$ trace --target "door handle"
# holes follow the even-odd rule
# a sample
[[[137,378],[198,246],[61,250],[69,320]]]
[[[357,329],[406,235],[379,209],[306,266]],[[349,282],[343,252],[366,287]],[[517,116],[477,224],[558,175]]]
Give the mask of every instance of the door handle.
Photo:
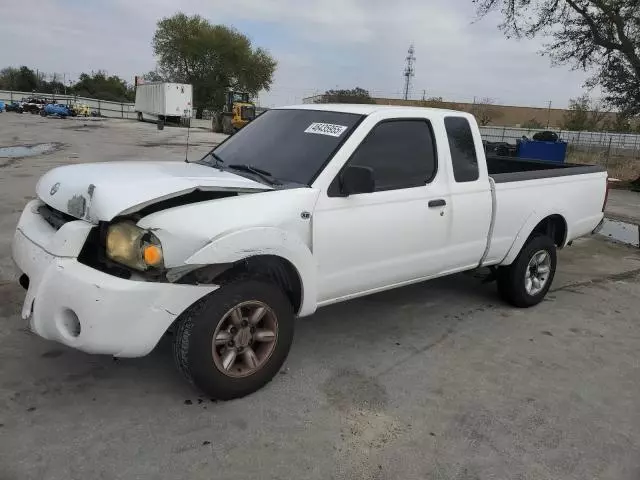
[[[446,201],[443,199],[438,199],[434,200],[430,200],[428,203],[429,208],[441,207],[446,205]]]

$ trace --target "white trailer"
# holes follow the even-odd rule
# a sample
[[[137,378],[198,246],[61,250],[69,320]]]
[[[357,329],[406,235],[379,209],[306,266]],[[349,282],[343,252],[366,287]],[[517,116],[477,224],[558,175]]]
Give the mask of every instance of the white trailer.
[[[135,109],[138,120],[142,121],[147,117],[152,116],[163,122],[170,121],[177,121],[184,124],[184,119],[190,119],[192,110],[192,85],[187,84],[160,82],[138,84],[136,88]]]

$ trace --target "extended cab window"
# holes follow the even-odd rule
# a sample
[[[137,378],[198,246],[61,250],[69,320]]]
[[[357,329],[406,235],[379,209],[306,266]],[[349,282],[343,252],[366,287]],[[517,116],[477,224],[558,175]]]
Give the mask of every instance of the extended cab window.
[[[437,167],[435,145],[430,125],[425,119],[395,120],[383,122],[374,127],[349,160],[348,164],[368,167],[372,169],[374,173],[376,191],[388,190],[423,186],[434,177]]]
[[[448,139],[453,167],[455,182],[468,182],[477,180],[479,177],[479,171],[474,140],[472,134],[469,122],[464,117],[446,117],[444,121]]]

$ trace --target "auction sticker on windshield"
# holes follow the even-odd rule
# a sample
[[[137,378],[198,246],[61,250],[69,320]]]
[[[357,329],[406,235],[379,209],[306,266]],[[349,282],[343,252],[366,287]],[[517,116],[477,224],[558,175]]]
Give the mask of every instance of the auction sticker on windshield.
[[[325,135],[336,137],[339,137],[349,127],[340,125],[324,123],[312,123],[303,133],[309,133]]]

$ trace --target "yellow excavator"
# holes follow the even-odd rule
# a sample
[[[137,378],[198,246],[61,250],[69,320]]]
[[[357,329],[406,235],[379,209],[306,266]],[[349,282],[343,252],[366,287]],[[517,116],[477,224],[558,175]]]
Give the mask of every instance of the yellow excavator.
[[[249,94],[245,92],[230,91],[226,93],[225,104],[221,112],[214,112],[212,120],[212,131],[219,133],[224,133],[230,135],[242,128],[256,117],[256,109],[255,104],[250,101]]]

